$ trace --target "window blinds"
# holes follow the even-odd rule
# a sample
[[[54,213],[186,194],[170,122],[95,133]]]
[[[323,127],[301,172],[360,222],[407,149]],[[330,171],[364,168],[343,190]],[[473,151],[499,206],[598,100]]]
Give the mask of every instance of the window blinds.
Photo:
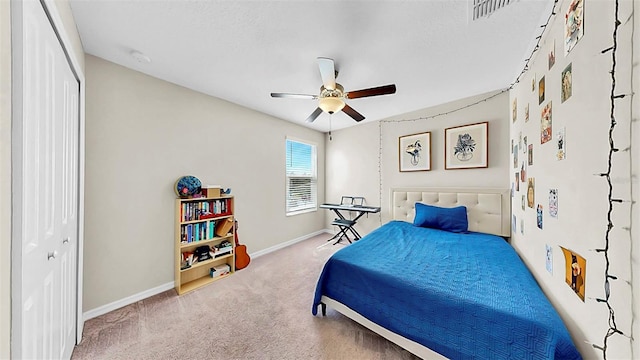
[[[310,209],[315,209],[317,206],[317,178],[316,171],[317,167],[316,162],[316,146],[289,139],[286,139],[286,210],[287,214]]]

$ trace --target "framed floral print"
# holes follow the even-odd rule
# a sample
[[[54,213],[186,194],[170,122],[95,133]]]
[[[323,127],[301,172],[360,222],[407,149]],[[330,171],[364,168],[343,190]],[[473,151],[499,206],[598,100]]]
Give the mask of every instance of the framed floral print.
[[[399,137],[399,172],[422,171],[426,171],[431,170],[431,133],[429,132],[407,135]]]
[[[456,169],[483,168],[488,167],[488,122],[478,123],[454,127],[445,129],[445,170]]]

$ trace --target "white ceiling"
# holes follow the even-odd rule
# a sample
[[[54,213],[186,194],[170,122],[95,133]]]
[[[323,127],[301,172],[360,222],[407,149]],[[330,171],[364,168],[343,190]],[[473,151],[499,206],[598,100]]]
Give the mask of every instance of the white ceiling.
[[[310,125],[304,121],[317,106],[317,100],[270,98],[271,91],[318,95],[322,84],[316,60],[320,56],[334,58],[339,74],[337,80],[348,91],[396,83],[397,94],[348,100],[348,104],[366,117],[367,123],[469,96],[507,87],[517,78],[532,50],[553,5],[553,0],[517,0],[488,17],[470,21],[470,0],[374,1],[296,0],[285,1],[125,0],[71,0],[72,11],[86,52],[143,73],[277,117],[325,132],[329,130],[329,114],[323,113]],[[333,130],[357,124],[341,111],[333,115],[331,121]],[[140,63],[130,54],[135,49],[151,58],[151,63]]]

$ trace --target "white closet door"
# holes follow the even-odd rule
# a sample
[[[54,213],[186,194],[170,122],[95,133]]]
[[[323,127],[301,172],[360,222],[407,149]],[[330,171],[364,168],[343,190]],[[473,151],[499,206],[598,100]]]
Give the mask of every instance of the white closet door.
[[[20,189],[17,194],[20,200],[19,235],[21,243],[21,319],[19,344],[13,344],[19,358],[32,359],[69,359],[75,344],[77,277],[78,205],[78,110],[79,87],[61,46],[40,2],[33,0],[25,0],[22,4],[22,126],[20,139],[22,149]]]

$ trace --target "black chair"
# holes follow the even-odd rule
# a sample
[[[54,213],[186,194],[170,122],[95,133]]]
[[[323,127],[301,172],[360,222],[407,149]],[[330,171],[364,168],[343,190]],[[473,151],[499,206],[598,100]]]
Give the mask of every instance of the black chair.
[[[339,232],[335,235],[329,241],[337,238],[337,240],[334,244],[338,243],[344,238],[351,243],[352,242],[347,233],[348,230],[354,232],[355,230],[353,227],[356,222],[352,220],[335,218],[331,225],[336,226],[340,228]],[[359,236],[354,235],[354,240],[358,240]]]
[[[354,236],[354,240],[358,240],[361,237],[354,227],[356,221],[343,218],[335,218],[330,225],[339,227],[340,231],[330,239],[328,241],[338,238],[334,245],[340,242],[344,238],[351,243],[352,243],[351,239],[349,238],[348,231]],[[364,202],[364,197],[342,196],[340,205],[351,206],[362,206]]]

